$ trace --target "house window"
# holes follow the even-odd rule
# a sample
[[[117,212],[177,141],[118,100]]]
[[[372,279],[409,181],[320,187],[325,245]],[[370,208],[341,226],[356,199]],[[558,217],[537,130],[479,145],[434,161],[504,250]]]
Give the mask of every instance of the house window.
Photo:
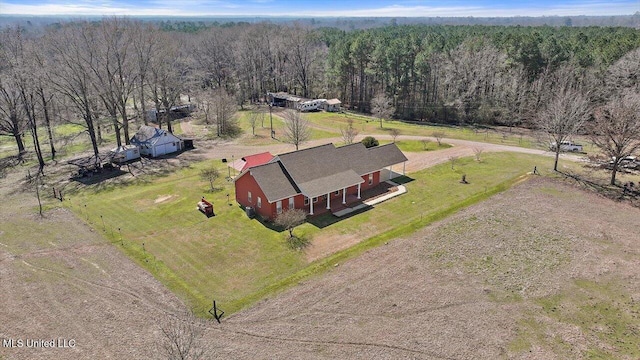
[[[276,206],[277,214],[281,214],[283,209],[282,208],[282,201],[277,201]]]
[[[288,209],[294,209],[295,207],[294,198],[292,197],[291,196],[288,200]]]
[[[373,177],[374,179],[373,173],[372,173],[368,175],[368,184],[371,185],[373,184]]]
[[[309,205],[309,199],[310,198],[306,197],[304,199],[304,205]]]
[[[261,208],[261,202],[262,204],[261,199],[261,197],[258,197],[257,200],[257,207],[260,208]]]
[[[318,197],[314,197],[313,200],[314,203],[317,203],[318,201]]]
[[[339,196],[340,194],[340,190],[338,190],[334,192],[335,197],[336,196]]]
[[[252,194],[249,190],[248,192],[248,202],[251,203],[252,201]]]

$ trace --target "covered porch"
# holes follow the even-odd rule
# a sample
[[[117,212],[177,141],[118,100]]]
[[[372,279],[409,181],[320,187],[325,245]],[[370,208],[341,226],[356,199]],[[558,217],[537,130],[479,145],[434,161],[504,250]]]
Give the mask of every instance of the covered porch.
[[[337,217],[341,217],[360,210],[364,209],[373,205],[375,200],[384,198],[384,200],[394,197],[406,192],[404,186],[395,183],[391,181],[384,181],[372,188],[359,191],[359,194],[345,194],[342,190],[339,197],[333,197],[334,193],[324,195],[317,197],[314,203],[309,198],[309,216],[313,217],[323,215],[330,213]],[[327,195],[331,196],[327,203]]]

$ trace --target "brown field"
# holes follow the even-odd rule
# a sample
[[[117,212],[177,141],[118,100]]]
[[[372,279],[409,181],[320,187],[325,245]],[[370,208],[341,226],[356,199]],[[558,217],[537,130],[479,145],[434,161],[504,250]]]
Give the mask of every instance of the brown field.
[[[180,312],[184,307],[178,299],[147,272],[134,263],[66,210],[57,209],[46,212],[43,220],[38,217],[35,193],[10,192],[20,181],[14,173],[7,179],[2,179],[0,217],[0,339],[22,339],[25,343],[23,348],[5,348],[0,342],[0,359],[143,359],[156,357],[156,343],[161,340],[158,320]],[[58,339],[75,340],[75,348],[26,348],[26,339]],[[30,242],[18,241],[28,237]]]
[[[487,359],[505,358],[528,359],[604,358],[637,359],[640,353],[640,210],[576,188],[553,179],[536,178],[409,236],[396,240],[345,263],[337,264],[330,272],[303,282],[295,288],[260,302],[252,308],[223,319],[222,325],[209,321],[204,339],[217,359]],[[157,320],[185,309],[178,299],[148,274],[67,211],[51,210],[42,221],[34,214],[35,201],[32,193],[10,193],[3,184],[0,218],[0,338],[75,339],[75,349],[0,349],[0,359],[139,359],[158,358],[157,343],[162,340]],[[12,241],[26,232],[34,237],[31,243]]]
[[[534,359],[601,358],[637,359],[640,355],[640,234],[640,210],[552,180],[538,178],[522,184],[481,204],[469,208],[442,222],[423,229],[409,238],[396,240],[337,267],[329,273],[302,283],[295,288],[231,317],[211,331],[218,358],[251,359],[289,358],[298,359],[326,358],[331,359],[496,359],[501,358]]]

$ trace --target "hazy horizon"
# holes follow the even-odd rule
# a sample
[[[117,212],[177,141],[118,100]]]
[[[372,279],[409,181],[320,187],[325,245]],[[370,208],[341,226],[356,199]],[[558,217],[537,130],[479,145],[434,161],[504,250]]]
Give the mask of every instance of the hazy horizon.
[[[427,1],[413,0],[352,1],[348,2],[334,0],[307,2],[287,0],[241,0],[211,1],[189,0],[181,1],[163,0],[103,1],[83,0],[0,0],[0,15],[67,16],[102,16],[117,15],[140,16],[205,17],[388,17],[517,17],[568,16],[599,16],[632,15],[640,10],[640,0],[594,1],[549,0],[512,2],[505,0],[500,1],[440,0]]]

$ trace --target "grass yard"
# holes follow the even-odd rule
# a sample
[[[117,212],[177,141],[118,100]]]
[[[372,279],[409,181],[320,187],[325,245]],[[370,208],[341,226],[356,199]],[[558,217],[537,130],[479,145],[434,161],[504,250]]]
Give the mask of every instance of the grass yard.
[[[252,129],[249,120],[250,111],[242,111],[238,113],[239,125],[243,132],[243,136],[240,142],[241,144],[258,146],[271,144],[277,142],[270,137],[271,122],[269,113],[266,113],[264,119],[264,127],[262,121],[257,122],[255,129],[255,137],[252,133]],[[321,129],[316,127],[312,127],[310,140],[338,137],[340,136],[339,130],[325,129]],[[284,130],[285,124],[280,112],[275,112],[272,114],[273,124],[273,128],[275,132],[275,138],[284,141]],[[309,120],[309,114],[306,113],[302,115]]]
[[[453,147],[449,144],[442,143],[441,145],[434,141],[430,141],[426,143],[416,140],[400,140],[395,142],[398,147],[404,152],[418,152],[427,151],[440,150]],[[379,141],[380,145],[391,143],[391,141],[383,140]]]
[[[383,128],[380,128],[380,124],[379,120],[372,117],[350,113],[341,113],[316,112],[307,114],[307,118],[315,125],[329,131],[336,131],[339,135],[339,130],[347,127],[348,121],[352,119],[354,128],[361,134],[381,134],[390,135],[389,131],[394,128],[399,130],[402,135],[409,135],[430,137],[435,132],[442,132],[446,138],[450,138],[524,147],[529,148],[541,148],[547,146],[536,139],[528,136],[518,134],[516,128],[512,134],[508,130],[500,132],[493,130],[482,129],[475,131],[470,128],[451,126],[441,126],[409,124],[397,121],[383,121]]]
[[[200,314],[207,310],[214,297],[224,310],[232,313],[256,301],[274,291],[290,286],[300,279],[326,268],[329,262],[354,256],[364,249],[413,231],[438,218],[504,189],[532,168],[534,164],[540,165],[552,159],[512,153],[496,153],[483,156],[483,162],[479,163],[470,158],[458,159],[452,171],[450,163],[411,174],[411,179],[405,178],[408,193],[363,213],[335,222],[332,215],[324,215],[295,229],[295,233],[314,242],[330,237],[357,237],[363,239],[375,237],[375,241],[363,241],[355,247],[310,264],[306,260],[304,252],[291,249],[285,240],[285,234],[271,230],[256,220],[249,220],[234,202],[233,184],[222,178],[216,181],[217,192],[209,193],[208,183],[200,179],[198,171],[214,162],[204,162],[164,177],[138,179],[130,185],[102,187],[98,190],[88,188],[72,196],[67,206],[164,283]],[[203,196],[214,203],[216,216],[209,219],[195,209],[196,202]],[[469,184],[459,184],[461,174],[466,174]],[[228,193],[232,205],[226,205]],[[227,169],[220,169],[223,177]]]

